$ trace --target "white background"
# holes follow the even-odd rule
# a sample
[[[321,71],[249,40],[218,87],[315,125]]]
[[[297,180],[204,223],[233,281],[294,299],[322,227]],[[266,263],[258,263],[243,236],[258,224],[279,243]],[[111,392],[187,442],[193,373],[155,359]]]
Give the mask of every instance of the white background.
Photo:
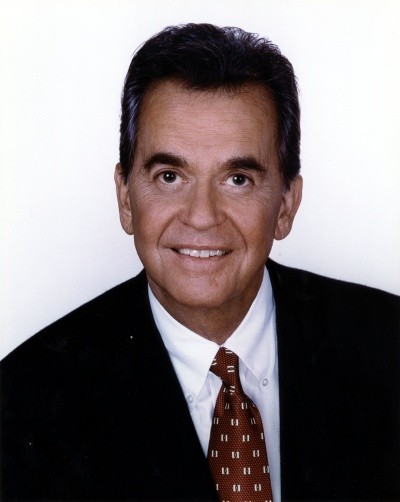
[[[400,3],[396,0],[245,0],[235,1],[145,0],[0,0],[0,93],[1,239],[0,358],[36,331],[98,294],[138,272],[141,266],[133,250],[132,240],[120,229],[113,183],[114,166],[118,159],[119,100],[124,78],[133,52],[141,42],[167,25],[189,22],[210,22],[220,25],[235,25],[271,38],[293,63],[299,81],[302,110],[304,199],[291,236],[274,246],[273,257],[283,263],[400,293],[400,175],[399,171],[400,69]]]

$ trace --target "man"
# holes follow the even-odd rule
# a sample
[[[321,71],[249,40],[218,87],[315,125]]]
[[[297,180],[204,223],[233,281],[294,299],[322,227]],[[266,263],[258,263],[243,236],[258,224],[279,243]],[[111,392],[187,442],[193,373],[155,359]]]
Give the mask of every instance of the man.
[[[115,175],[121,222],[125,232],[132,234],[145,270],[138,276],[86,304],[25,342],[2,362],[2,499],[69,500],[369,500],[394,500],[399,498],[399,300],[391,294],[281,266],[268,259],[274,239],[283,239],[289,233],[301,199],[299,105],[292,66],[269,41],[233,28],[191,24],[168,28],[145,43],[134,56],[126,78],[122,102],[120,158]],[[258,481],[252,476],[261,465]]]

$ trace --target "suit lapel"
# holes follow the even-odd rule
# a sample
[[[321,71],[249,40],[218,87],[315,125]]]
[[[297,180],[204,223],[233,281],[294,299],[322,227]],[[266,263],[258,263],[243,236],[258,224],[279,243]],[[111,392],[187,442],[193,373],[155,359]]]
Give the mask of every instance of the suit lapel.
[[[126,384],[131,394],[126,411],[127,425],[135,423],[140,433],[131,438],[130,449],[145,452],[144,469],[139,477],[148,476],[153,484],[158,480],[162,493],[157,494],[154,486],[149,487],[149,493],[165,498],[169,493],[177,499],[194,499],[213,500],[215,496],[214,485],[209,472],[208,464],[203,452],[178,380],[166,349],[154,322],[148,299],[146,278],[142,272],[139,289],[135,294],[136,311],[140,312],[141,324],[129,322],[123,327],[123,331],[130,332],[132,342],[128,351],[126,363],[128,367],[137,369],[130,372]],[[137,403],[145,403],[145,413],[137,417]],[[132,333],[132,324],[135,324],[135,333]]]
[[[321,494],[329,481],[330,471],[327,462],[330,456],[327,450],[325,406],[321,406],[321,394],[323,387],[324,361],[327,360],[329,343],[324,339],[326,317],[319,304],[318,297],[305,293],[307,289],[295,272],[269,261],[267,265],[270,274],[276,306],[276,319],[278,342],[280,411],[281,474],[282,500],[310,499]]]

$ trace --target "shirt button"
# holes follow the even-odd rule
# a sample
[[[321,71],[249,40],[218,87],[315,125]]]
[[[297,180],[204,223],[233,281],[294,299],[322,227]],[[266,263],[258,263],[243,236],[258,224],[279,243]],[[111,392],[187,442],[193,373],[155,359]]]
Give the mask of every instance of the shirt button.
[[[188,395],[187,398],[187,400],[190,404],[193,403],[194,399],[192,395]]]
[[[264,387],[268,385],[268,380],[269,379],[265,378],[262,380],[262,384]]]

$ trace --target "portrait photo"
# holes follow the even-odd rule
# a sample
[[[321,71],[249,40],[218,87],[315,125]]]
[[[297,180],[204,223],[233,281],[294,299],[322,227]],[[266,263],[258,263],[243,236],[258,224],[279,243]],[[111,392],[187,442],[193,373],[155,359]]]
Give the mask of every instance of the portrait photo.
[[[213,500],[239,502],[307,500],[397,500],[400,496],[400,300],[400,30],[400,3],[395,0],[187,0],[0,0],[0,238],[0,500]]]

